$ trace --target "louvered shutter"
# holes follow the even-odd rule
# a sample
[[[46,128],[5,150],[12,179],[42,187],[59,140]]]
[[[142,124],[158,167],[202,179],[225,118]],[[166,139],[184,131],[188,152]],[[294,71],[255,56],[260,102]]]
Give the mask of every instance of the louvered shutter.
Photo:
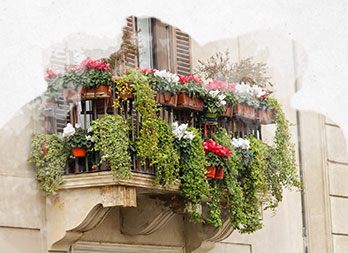
[[[67,117],[70,110],[69,106],[63,98],[62,94],[56,101],[55,103],[50,106],[47,106],[46,110],[43,112],[46,117],[46,131],[49,133],[62,133],[63,129],[66,125],[67,121]],[[67,51],[62,47],[53,51],[49,59],[49,64],[51,68],[56,70],[61,73],[65,72],[65,66],[69,65],[72,61],[73,57],[71,53]]]
[[[192,63],[191,50],[191,39],[189,35],[176,28],[175,27],[174,36],[174,43],[175,45],[174,49],[175,71],[177,74],[184,75],[191,75],[192,71],[191,70]]]
[[[131,17],[127,17],[127,23],[125,27],[123,29],[126,31],[130,32],[132,38],[135,38],[137,30],[136,25],[136,18],[133,16],[129,16]],[[127,53],[126,57],[125,58],[125,66],[129,67],[134,68],[138,67],[138,58],[137,54],[133,53]]]

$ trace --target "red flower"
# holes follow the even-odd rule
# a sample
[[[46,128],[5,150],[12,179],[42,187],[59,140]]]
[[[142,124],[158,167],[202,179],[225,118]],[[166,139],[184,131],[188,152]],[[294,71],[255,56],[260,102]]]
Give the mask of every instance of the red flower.
[[[179,75],[179,80],[181,84],[188,83],[191,81],[195,82],[197,84],[202,82],[202,79],[198,76],[194,77],[196,76],[190,75],[192,76],[187,76]]]

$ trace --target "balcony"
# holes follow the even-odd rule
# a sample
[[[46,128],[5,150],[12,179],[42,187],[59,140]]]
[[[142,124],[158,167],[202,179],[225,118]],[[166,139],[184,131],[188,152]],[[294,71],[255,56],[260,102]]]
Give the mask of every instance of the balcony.
[[[43,190],[55,193],[48,196],[46,203],[48,222],[48,245],[51,250],[65,252],[86,233],[102,223],[114,206],[122,209],[122,233],[130,236],[149,235],[156,232],[175,216],[180,215],[185,217],[184,227],[192,232],[187,240],[188,252],[226,238],[236,229],[249,233],[261,228],[259,204],[267,199],[270,207],[275,207],[281,199],[282,188],[291,186],[300,187],[295,172],[293,152],[288,132],[288,123],[277,102],[267,97],[261,88],[242,83],[226,89],[211,89],[195,76],[181,77],[165,72],[130,70],[121,77],[114,77],[111,85],[100,90],[95,87],[54,88],[58,91],[53,104],[49,99],[43,101],[46,131],[47,135],[35,136],[31,161],[36,163],[38,170],[37,174]],[[274,147],[262,142],[261,126],[275,123],[277,128]],[[72,153],[67,147],[85,149],[85,154]],[[50,83],[51,87],[58,84],[59,77]],[[63,132],[63,137],[53,134],[58,132]]]

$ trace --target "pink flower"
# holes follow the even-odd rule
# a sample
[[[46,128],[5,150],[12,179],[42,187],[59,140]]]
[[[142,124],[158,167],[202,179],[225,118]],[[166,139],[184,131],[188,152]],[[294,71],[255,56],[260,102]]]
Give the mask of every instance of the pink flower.
[[[57,74],[54,70],[50,69],[47,69],[45,73],[45,77],[43,77],[47,80],[48,79],[54,79],[58,76],[58,72]]]

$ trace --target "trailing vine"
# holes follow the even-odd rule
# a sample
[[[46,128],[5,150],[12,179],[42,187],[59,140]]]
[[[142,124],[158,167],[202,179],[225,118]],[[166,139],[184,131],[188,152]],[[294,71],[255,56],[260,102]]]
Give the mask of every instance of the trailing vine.
[[[269,101],[272,105],[274,110],[276,121],[276,129],[274,139],[274,146],[270,148],[270,153],[271,161],[265,172],[267,176],[273,198],[269,207],[274,208],[278,206],[278,204],[282,199],[283,187],[289,188],[294,187],[301,191],[302,187],[302,184],[299,179],[297,171],[297,167],[295,155],[295,145],[291,141],[291,136],[289,132],[289,126],[290,124],[276,99],[269,99]]]
[[[209,185],[205,176],[206,170],[206,159],[204,151],[202,144],[203,141],[198,130],[194,128],[189,128],[186,130],[192,131],[195,137],[191,140],[176,142],[176,146],[179,150],[180,154],[181,174],[180,178],[181,182],[180,187],[181,191],[181,195],[184,196],[187,201],[186,205],[186,209],[191,211],[191,220],[197,222],[201,220],[201,214],[198,210],[198,206],[203,202],[201,201],[209,196]]]
[[[62,177],[64,173],[66,162],[68,158],[70,149],[68,148],[64,139],[60,136],[54,134],[52,135],[46,135],[34,134],[32,141],[32,148],[30,156],[28,161],[35,164],[36,168],[36,177],[40,185],[40,189],[44,190],[48,194],[52,193],[57,190],[59,185],[63,183],[64,181]],[[43,150],[48,153],[46,155]]]
[[[165,121],[159,120],[158,132],[159,136],[158,145],[158,151],[155,155],[152,163],[156,168],[156,175],[155,184],[159,184],[165,187],[167,185],[173,184],[178,176],[179,170],[179,155],[177,151],[174,146],[174,138],[169,126]]]
[[[154,98],[155,97],[155,93],[151,88],[146,77],[139,71],[129,69],[127,73],[129,79],[133,81],[134,89],[135,89],[134,96],[134,103],[136,110],[140,112],[141,118],[141,127],[139,135],[136,142],[137,150],[137,155],[142,158],[144,163],[146,158],[147,159],[151,160],[155,158],[156,151],[158,153],[159,125],[159,119],[157,115],[158,109],[157,104]]]
[[[101,151],[101,162],[106,161],[110,166],[112,171],[115,178],[129,178],[131,174],[130,163],[131,158],[127,148],[129,148],[128,129],[127,123],[123,120],[121,116],[117,115],[110,115],[106,114],[100,119],[94,121],[92,125],[93,139],[95,143],[94,147],[95,151]]]

